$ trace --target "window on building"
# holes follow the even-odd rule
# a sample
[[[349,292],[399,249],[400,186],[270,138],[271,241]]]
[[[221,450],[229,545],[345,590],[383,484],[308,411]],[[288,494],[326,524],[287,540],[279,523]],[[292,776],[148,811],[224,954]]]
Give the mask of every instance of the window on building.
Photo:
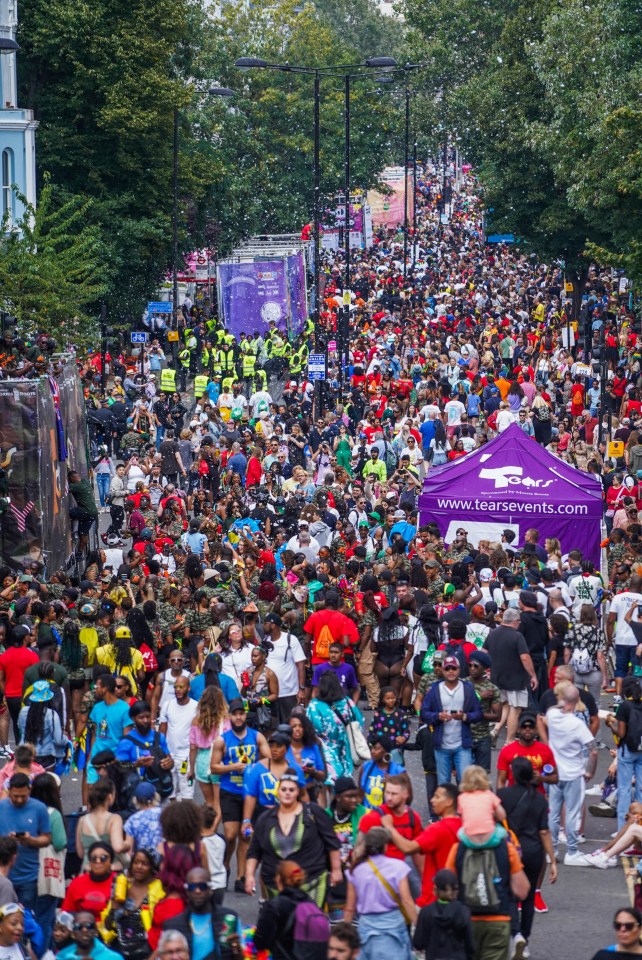
[[[13,194],[12,185],[14,181],[14,174],[13,151],[5,148],[2,152],[1,174],[2,172],[2,211],[3,219],[6,214],[10,220],[13,218]]]

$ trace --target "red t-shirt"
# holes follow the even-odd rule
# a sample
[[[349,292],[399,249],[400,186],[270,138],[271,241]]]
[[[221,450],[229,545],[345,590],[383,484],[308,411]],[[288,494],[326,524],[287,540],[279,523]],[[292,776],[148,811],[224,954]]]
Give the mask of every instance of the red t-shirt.
[[[444,868],[451,850],[454,845],[458,843],[457,831],[461,828],[462,821],[458,816],[443,817],[439,822],[428,825],[425,829],[416,839],[421,851],[425,856],[421,894],[417,901],[419,907],[426,906],[436,900],[433,890],[433,879],[437,871]]]
[[[422,832],[422,826],[420,818],[412,808],[408,807],[405,813],[399,816],[392,814],[386,804],[382,804],[378,809],[370,811],[363,816],[359,823],[359,831],[365,834],[373,827],[381,826],[381,817],[387,814],[391,815],[393,820],[393,826],[404,839],[411,840],[416,839]],[[404,860],[406,855],[391,842],[386,848],[385,855],[397,859]]]
[[[331,610],[321,610],[312,614],[307,620],[304,626],[304,631],[313,636],[313,645],[311,662],[314,665],[326,662],[327,658],[316,656],[316,646],[317,640],[323,626],[328,625],[334,640],[340,642],[343,636],[348,636],[350,646],[359,642],[359,633],[355,623],[339,611]]]
[[[113,872],[104,880],[100,882],[93,881],[88,873],[82,873],[73,879],[68,888],[61,909],[74,913],[82,910],[92,912],[97,922],[111,898],[112,886],[114,876]]]
[[[39,662],[38,654],[25,647],[11,647],[0,656],[0,667],[5,673],[5,696],[9,698],[22,697],[24,675],[27,669],[34,664]]]
[[[521,745],[517,740],[501,748],[497,761],[497,770],[507,772],[507,786],[512,786],[514,782],[512,774],[511,762],[517,757],[524,757],[531,761],[534,771],[541,774],[542,768],[548,763],[556,769],[556,765],[553,753],[549,746],[536,740],[528,746]],[[545,793],[544,787],[541,782],[537,787],[541,794]]]

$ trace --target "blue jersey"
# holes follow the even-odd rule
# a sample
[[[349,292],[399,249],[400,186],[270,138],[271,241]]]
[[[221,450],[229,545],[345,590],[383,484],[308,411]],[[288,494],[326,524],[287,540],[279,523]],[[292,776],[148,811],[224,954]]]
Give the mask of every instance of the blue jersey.
[[[241,762],[248,766],[257,762],[259,758],[259,754],[257,738],[257,731],[247,727],[244,738],[240,738],[231,730],[223,733],[222,738],[225,744],[225,748],[221,762],[225,765]],[[239,795],[243,795],[243,787],[244,771],[234,771],[221,775],[220,788],[225,791]]]
[[[260,761],[247,768],[245,772],[243,782],[243,795],[256,797],[258,805],[262,807],[271,807],[276,805],[278,801],[277,796],[279,781],[269,768],[264,766]],[[286,756],[289,767],[296,772],[300,786],[304,789],[306,785],[304,773],[289,747]]]
[[[360,779],[360,785],[364,793],[363,803],[367,810],[374,809],[381,806],[385,800],[383,795],[385,779],[386,775],[394,775],[405,772],[405,768],[394,762],[390,762],[388,771],[386,772],[379,767],[373,760],[366,762],[363,767]]]

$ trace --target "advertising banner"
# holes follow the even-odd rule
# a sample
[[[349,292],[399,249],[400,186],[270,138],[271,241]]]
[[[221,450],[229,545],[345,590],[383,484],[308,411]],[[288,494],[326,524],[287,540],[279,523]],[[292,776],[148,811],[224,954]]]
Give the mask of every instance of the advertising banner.
[[[513,549],[523,546],[526,530],[534,528],[539,531],[541,545],[548,536],[559,539],[564,554],[573,549],[581,550],[584,558],[599,565],[602,509],[602,488],[596,478],[565,463],[527,437],[516,424],[512,424],[505,432],[470,455],[430,471],[419,499],[420,524],[435,521],[447,544],[452,542],[459,526],[466,529],[470,543],[475,547],[481,539],[500,541],[503,529],[510,528],[516,532]]]
[[[227,330],[238,338],[242,332],[251,333],[257,329],[262,335],[268,331],[270,322],[274,321],[279,329],[286,331],[288,318],[288,296],[285,260],[249,261],[235,263],[219,263],[217,269],[217,280],[223,319]]]
[[[379,226],[394,227],[402,226],[404,222],[404,167],[385,168],[381,176],[381,181],[390,189],[390,193],[384,194],[374,190],[368,191],[367,200],[371,212],[372,224],[375,228]],[[408,222],[412,220],[414,207],[413,198],[413,182],[412,171],[408,170],[407,174],[408,206]]]
[[[299,251],[278,259],[235,262],[220,262],[217,266],[217,286],[219,298],[219,312],[229,332],[238,338],[243,331],[251,335],[255,330],[265,335],[272,320],[276,326],[290,337],[295,337],[302,329],[308,316],[305,263],[303,252]]]

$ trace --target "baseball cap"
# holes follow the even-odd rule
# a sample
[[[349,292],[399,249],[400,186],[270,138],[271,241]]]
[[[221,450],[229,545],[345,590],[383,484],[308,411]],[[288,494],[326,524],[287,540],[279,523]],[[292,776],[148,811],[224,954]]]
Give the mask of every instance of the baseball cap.
[[[264,622],[269,622],[281,627],[283,622],[282,619],[278,614],[274,613],[270,613],[264,618]]]
[[[491,581],[493,577],[493,571],[489,568],[482,568],[479,573],[480,582],[481,580],[486,582]]]
[[[458,668],[460,667],[459,659],[455,656],[449,655],[444,658],[443,663],[443,667],[454,666]]]
[[[288,734],[283,731],[276,730],[267,736],[268,743],[275,743],[281,745],[289,746],[291,742],[291,738]]]
[[[144,781],[137,785],[134,792],[134,799],[141,801],[150,801],[154,799],[156,791],[152,783]]]
[[[438,568],[440,565],[438,561],[434,559],[430,559],[432,560],[428,560],[425,564],[425,567],[434,568]]]
[[[526,723],[530,723],[536,726],[537,720],[535,713],[524,711],[519,718],[518,727],[522,726]]]
[[[240,710],[245,711],[245,706],[244,701],[240,698],[235,698],[230,701],[229,706],[229,713],[231,713]]]
[[[406,515],[404,511],[402,510],[396,510],[393,515],[394,520],[395,519],[405,519]]]

